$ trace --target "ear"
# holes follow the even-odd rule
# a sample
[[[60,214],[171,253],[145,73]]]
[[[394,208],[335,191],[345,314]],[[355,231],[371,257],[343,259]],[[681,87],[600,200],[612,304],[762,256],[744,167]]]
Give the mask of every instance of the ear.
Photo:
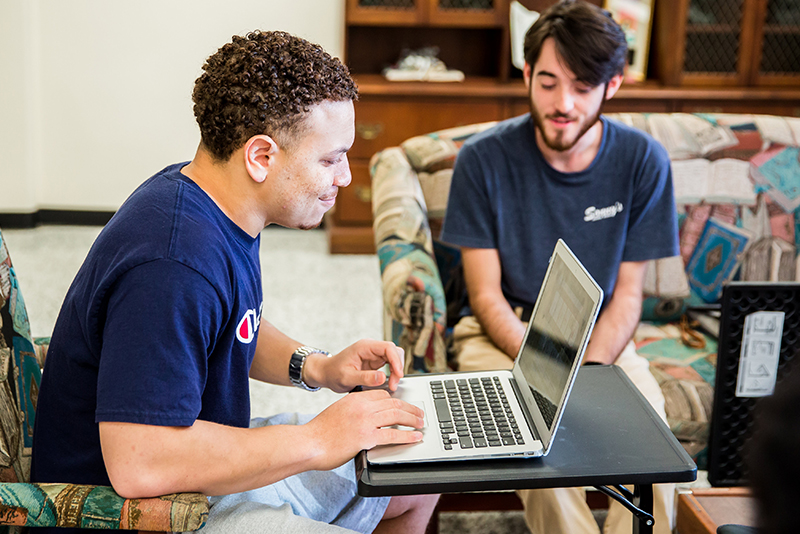
[[[611,79],[608,83],[605,99],[608,100],[612,98],[617,92],[621,86],[623,81],[623,77],[620,73]]]
[[[244,162],[248,173],[253,180],[259,183],[263,183],[266,179],[269,173],[274,167],[276,163],[276,157],[280,151],[280,149],[276,142],[270,136],[264,135],[257,135],[252,137],[245,143],[244,150]]]
[[[530,91],[530,87],[532,74],[532,68],[530,64],[526,62],[523,68],[523,77],[525,84],[527,90]]]

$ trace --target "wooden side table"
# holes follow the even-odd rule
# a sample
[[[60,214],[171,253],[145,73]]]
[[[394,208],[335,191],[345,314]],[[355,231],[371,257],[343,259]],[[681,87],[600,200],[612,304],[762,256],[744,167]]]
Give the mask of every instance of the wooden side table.
[[[696,489],[689,493],[679,494],[676,526],[677,534],[715,534],[718,526],[726,524],[736,524],[748,526],[756,526],[756,504],[748,488],[718,488]]]

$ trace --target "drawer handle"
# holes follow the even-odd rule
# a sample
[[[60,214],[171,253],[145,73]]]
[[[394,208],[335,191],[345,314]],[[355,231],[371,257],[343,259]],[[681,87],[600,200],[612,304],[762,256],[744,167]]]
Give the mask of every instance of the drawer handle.
[[[371,187],[358,185],[354,187],[354,191],[356,198],[362,202],[366,203],[370,203],[372,199]]]
[[[382,133],[383,129],[383,125],[380,123],[358,123],[356,126],[356,130],[358,134],[362,139],[370,141],[375,139]]]

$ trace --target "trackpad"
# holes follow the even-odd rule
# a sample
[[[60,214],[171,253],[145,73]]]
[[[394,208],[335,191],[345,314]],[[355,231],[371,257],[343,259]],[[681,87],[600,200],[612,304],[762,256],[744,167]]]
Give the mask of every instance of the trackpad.
[[[407,402],[421,409],[424,413],[423,417],[424,423],[423,429],[428,427],[429,423],[428,418],[428,411],[426,403],[424,399],[420,398],[413,398],[411,399],[402,399]],[[395,427],[401,430],[417,430],[410,427],[405,426],[401,425],[396,425]]]

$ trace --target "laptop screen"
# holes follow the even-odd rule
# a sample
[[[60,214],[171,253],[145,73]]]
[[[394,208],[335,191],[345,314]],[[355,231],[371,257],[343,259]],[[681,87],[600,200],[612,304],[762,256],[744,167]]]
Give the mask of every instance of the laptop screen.
[[[530,330],[520,354],[518,364],[549,429],[553,432],[557,409],[567,388],[574,361],[578,355],[586,329],[594,318],[596,304],[559,255],[553,255],[550,279],[539,295],[538,309],[531,320]]]

